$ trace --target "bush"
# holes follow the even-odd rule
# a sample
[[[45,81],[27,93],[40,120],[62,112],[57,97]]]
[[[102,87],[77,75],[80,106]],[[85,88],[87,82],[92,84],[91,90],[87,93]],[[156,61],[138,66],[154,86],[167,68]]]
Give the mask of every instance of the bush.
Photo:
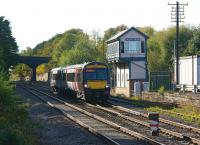
[[[26,109],[26,105],[16,103],[16,100],[18,96],[15,95],[14,91],[13,86],[9,80],[7,73],[1,70],[0,71],[0,145],[31,145],[35,144],[35,140],[33,136],[33,126],[30,122]]]
[[[14,103],[13,92],[13,87],[8,79],[8,76],[4,71],[0,70],[0,105],[1,107],[5,106],[9,106]]]
[[[159,95],[164,96],[165,90],[164,86],[161,86],[158,90]]]

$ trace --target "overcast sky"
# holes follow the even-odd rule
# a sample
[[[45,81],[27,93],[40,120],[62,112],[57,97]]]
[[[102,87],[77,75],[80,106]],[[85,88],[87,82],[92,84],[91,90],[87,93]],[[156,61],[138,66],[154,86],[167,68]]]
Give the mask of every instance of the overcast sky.
[[[121,24],[124,24],[130,27],[132,26],[136,27],[151,26],[157,30],[161,30],[175,24],[171,23],[170,16],[171,7],[167,5],[169,3],[167,2],[174,3],[177,1],[171,0],[0,0],[0,16],[3,16],[11,22],[11,25],[14,38],[15,37],[20,50],[26,49],[26,47],[34,48],[37,44],[41,42],[49,39],[58,33],[62,33],[67,30],[73,28],[79,28],[83,30],[88,33],[92,32],[93,30],[98,31],[102,34],[106,29],[117,26]],[[200,25],[200,0],[179,0],[180,3],[188,3],[188,5],[185,9],[185,24],[194,25]]]

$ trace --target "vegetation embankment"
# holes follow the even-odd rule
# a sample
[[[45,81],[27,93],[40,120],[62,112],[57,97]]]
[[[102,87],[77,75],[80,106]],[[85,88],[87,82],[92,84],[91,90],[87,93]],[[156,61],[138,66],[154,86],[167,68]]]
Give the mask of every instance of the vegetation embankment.
[[[20,97],[16,95],[15,94],[14,86],[11,83],[8,79],[9,77],[5,72],[1,71],[0,72],[0,145],[32,145],[37,144],[36,141],[34,133],[34,126],[31,122],[28,117],[28,114],[26,110],[27,106],[23,103],[19,103],[20,101],[19,102]]]
[[[74,64],[82,63],[90,61],[105,61],[107,48],[106,41],[114,35],[123,30],[127,29],[128,27],[124,25],[121,25],[116,27],[107,29],[102,37],[98,32],[93,32],[92,35],[89,35],[80,29],[72,29],[68,30],[63,33],[55,35],[50,40],[44,41],[39,44],[34,48],[27,48],[26,50],[22,51],[21,55],[44,56],[48,56],[52,57],[51,61],[47,64],[43,64],[37,68],[37,74],[42,74],[50,69],[50,68],[64,66]],[[173,71],[174,51],[174,42],[176,35],[176,27],[171,27],[158,31],[151,27],[143,27],[138,29],[148,35],[149,37],[147,44],[148,46],[148,71]],[[196,55],[200,55],[200,47],[199,43],[200,39],[200,27],[190,26],[186,25],[184,26],[180,26],[180,38],[179,40],[180,44],[179,48],[180,52],[180,56]],[[16,67],[15,74],[23,75],[27,75],[30,70],[24,64],[20,64],[23,65]]]
[[[130,98],[118,97],[121,98],[126,99],[133,102],[131,103],[136,107],[141,108],[149,112],[157,112],[160,114],[162,114],[170,116],[176,118],[178,118],[186,122],[193,123],[200,125],[200,109],[196,107],[191,105],[187,105],[181,106],[181,105],[165,103],[157,102],[153,102],[145,100],[142,100],[140,96],[134,96]]]

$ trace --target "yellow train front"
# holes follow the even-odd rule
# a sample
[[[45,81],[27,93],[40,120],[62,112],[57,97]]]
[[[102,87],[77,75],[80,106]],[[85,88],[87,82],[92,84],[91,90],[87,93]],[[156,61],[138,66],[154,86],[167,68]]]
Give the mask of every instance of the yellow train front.
[[[110,95],[110,82],[109,71],[108,67],[104,64],[99,62],[93,62],[85,64],[82,71],[83,77],[82,82],[84,94],[86,101],[93,102],[105,102],[108,98]]]
[[[90,62],[88,63],[72,65],[65,67],[62,72],[66,73],[66,85],[64,90],[64,94],[66,94],[66,96],[71,96],[79,98],[85,98],[86,101],[91,102],[105,102],[108,98],[110,95],[110,83],[109,70],[106,64],[99,62]]]

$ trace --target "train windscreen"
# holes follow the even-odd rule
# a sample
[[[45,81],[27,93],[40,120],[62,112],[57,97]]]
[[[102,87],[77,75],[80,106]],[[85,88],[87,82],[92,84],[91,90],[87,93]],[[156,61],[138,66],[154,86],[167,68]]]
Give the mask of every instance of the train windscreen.
[[[107,80],[108,74],[108,70],[105,68],[100,68],[102,69],[99,68],[97,69],[86,69],[85,74],[86,81],[87,80]]]

